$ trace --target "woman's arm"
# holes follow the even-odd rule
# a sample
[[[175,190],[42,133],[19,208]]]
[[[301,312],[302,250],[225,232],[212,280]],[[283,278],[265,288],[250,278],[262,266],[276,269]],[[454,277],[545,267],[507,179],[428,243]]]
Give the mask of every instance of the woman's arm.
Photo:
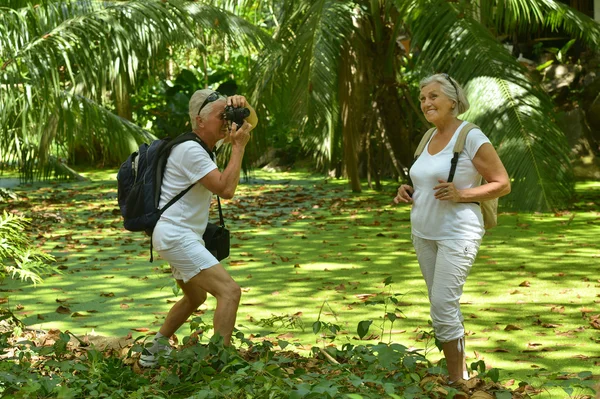
[[[459,202],[478,202],[501,197],[510,193],[511,189],[509,177],[506,170],[493,146],[489,143],[485,143],[481,145],[472,161],[479,174],[488,182],[480,186],[468,189],[458,190],[459,198]]]

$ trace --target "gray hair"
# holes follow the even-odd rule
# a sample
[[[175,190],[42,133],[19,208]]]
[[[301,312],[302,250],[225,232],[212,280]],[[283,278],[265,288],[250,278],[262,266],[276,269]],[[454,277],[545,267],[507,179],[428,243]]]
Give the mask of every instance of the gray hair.
[[[453,115],[456,116],[465,112],[469,109],[470,105],[466,97],[464,90],[458,82],[446,74],[435,74],[421,80],[419,87],[421,90],[428,85],[435,82],[440,84],[442,92],[449,98],[458,105],[452,110]]]
[[[192,130],[196,129],[196,117],[200,108],[208,96],[216,91],[209,89],[202,89],[195,92],[190,99],[189,104],[189,114],[192,126]],[[214,101],[206,104],[200,113],[201,118],[207,118],[216,102]],[[224,99],[226,97],[221,97]]]

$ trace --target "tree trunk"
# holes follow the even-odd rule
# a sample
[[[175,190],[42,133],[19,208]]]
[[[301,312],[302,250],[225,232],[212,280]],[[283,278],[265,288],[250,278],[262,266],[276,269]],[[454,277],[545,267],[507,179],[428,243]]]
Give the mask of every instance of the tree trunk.
[[[166,60],[165,65],[165,76],[167,80],[172,80],[174,77],[175,71],[173,59],[173,51],[172,46],[168,46],[168,52],[169,54]]]
[[[343,53],[340,69],[339,89],[340,105],[340,116],[342,129],[343,157],[347,176],[350,181],[351,188],[353,192],[362,192],[358,168],[358,150],[360,137],[359,133],[360,119],[356,113],[354,105],[357,99],[353,96],[356,86],[351,69],[352,61],[351,48]]]
[[[377,99],[377,103],[385,129],[385,133],[392,150],[391,156],[395,157],[397,162],[404,168],[409,167],[412,161],[411,134],[406,126],[406,122],[402,116],[402,112],[406,109],[401,101],[396,87],[395,82],[385,81],[380,83]]]
[[[350,181],[352,192],[361,192],[362,190],[358,172],[358,150],[355,138],[356,134],[350,131],[357,128],[352,123],[348,123],[348,113],[351,112],[348,102],[343,102],[341,108],[343,125],[342,130],[343,138],[344,158],[346,173]]]
[[[409,166],[412,159],[411,150],[411,136],[405,120],[402,114],[410,112],[402,101],[396,76],[397,72],[396,57],[399,50],[396,43],[398,32],[380,19],[383,12],[376,12],[378,6],[375,2],[371,4],[373,10],[374,41],[371,45],[373,74],[375,78],[374,87],[375,87],[374,98],[384,127],[385,133],[392,150],[390,156],[394,164],[400,164],[404,167]]]
[[[129,81],[125,72],[121,72],[118,77],[115,83],[115,105],[117,113],[119,116],[130,121],[132,120],[132,110],[130,98],[130,92]]]

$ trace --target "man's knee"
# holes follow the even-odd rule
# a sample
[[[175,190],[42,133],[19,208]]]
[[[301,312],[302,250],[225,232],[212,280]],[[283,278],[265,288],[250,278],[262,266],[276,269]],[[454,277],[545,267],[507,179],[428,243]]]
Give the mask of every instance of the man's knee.
[[[217,301],[221,301],[224,303],[233,303],[238,305],[241,299],[241,289],[239,285],[235,281],[231,280],[231,281],[224,284],[220,286],[218,292],[215,292],[214,296],[216,297]]]
[[[207,297],[207,293],[203,291],[202,292],[198,292],[194,294],[193,298],[188,298],[193,308],[196,309],[206,301]]]
[[[240,287],[237,283],[233,282],[229,284],[225,291],[225,293],[226,299],[239,304],[239,303],[241,299],[241,289]]]

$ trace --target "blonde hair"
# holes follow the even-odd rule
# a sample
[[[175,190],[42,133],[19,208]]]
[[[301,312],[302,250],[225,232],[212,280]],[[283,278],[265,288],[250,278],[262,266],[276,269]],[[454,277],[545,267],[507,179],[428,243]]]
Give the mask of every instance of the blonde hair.
[[[447,74],[435,74],[421,80],[419,88],[422,90],[422,88],[428,85],[435,82],[440,84],[442,92],[449,98],[458,105],[452,110],[453,115],[456,116],[465,112],[470,108],[470,105],[463,89],[459,83]]]
[[[196,130],[196,117],[200,108],[208,96],[216,91],[209,89],[202,89],[195,92],[190,99],[189,104],[189,113],[192,129],[192,130]],[[206,104],[200,113],[201,118],[206,119],[211,112],[216,101],[214,101]],[[225,98],[221,96],[223,99]]]

